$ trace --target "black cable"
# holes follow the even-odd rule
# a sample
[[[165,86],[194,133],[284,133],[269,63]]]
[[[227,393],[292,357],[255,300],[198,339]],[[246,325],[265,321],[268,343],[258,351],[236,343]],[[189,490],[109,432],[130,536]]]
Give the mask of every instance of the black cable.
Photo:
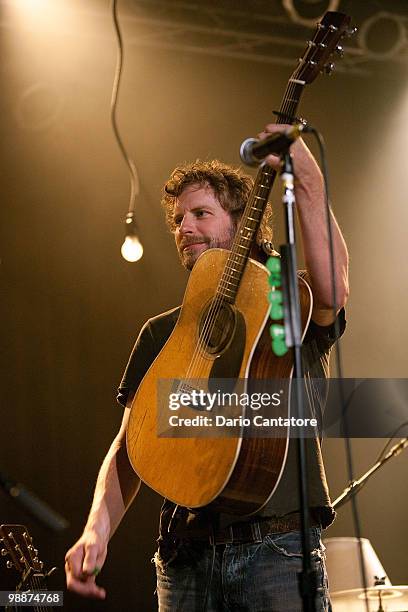
[[[354,482],[354,469],[350,439],[348,433],[348,427],[345,408],[347,404],[345,400],[342,382],[343,376],[342,357],[339,339],[340,325],[337,315],[337,297],[336,284],[335,261],[333,238],[331,214],[331,208],[329,200],[329,186],[328,171],[324,140],[319,131],[309,126],[304,130],[314,135],[318,144],[324,183],[326,218],[329,246],[330,268],[331,277],[335,336],[337,340],[335,348],[336,354],[337,377],[340,381],[339,386],[340,398],[342,409],[342,426],[345,444],[348,477],[350,482]],[[351,499],[353,521],[355,534],[358,540],[360,568],[362,578],[365,597],[365,603],[366,611],[369,612],[367,592],[367,579],[364,562],[361,538],[361,528],[356,498],[354,495]]]
[[[117,0],[111,0],[111,5],[112,17],[117,40],[117,60],[112,91],[110,116],[113,131],[119,148],[130,173],[130,196],[128,214],[131,213],[133,215],[135,208],[135,199],[138,194],[140,189],[138,176],[135,164],[133,160],[128,154],[125,147],[119,132],[116,116],[117,104],[119,90],[121,79],[124,57],[123,42],[117,14]]]

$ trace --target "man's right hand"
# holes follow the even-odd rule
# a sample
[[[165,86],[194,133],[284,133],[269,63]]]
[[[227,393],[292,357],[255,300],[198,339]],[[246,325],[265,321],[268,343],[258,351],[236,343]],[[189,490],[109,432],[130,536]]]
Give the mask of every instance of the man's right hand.
[[[95,583],[96,577],[100,571],[105,561],[107,553],[107,544],[99,534],[93,530],[86,530],[81,537],[67,552],[65,558],[65,567],[67,588],[85,597],[91,597],[102,599],[106,598],[106,591]]]

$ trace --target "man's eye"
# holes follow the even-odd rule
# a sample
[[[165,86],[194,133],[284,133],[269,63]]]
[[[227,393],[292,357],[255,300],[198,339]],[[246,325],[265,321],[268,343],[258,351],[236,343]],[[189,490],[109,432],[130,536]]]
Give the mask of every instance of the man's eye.
[[[179,226],[181,224],[182,220],[182,218],[180,217],[175,217],[173,220],[175,226]]]

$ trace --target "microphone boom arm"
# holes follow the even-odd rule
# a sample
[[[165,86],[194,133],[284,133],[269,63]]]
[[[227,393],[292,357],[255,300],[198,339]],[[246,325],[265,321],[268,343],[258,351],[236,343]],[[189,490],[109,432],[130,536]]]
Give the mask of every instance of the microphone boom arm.
[[[353,480],[343,492],[333,503],[333,508],[337,509],[348,501],[353,496],[357,493],[371,476],[390,459],[398,454],[408,446],[408,438],[402,438],[400,442],[390,449],[390,450],[383,458],[379,460],[364,474],[357,480]]]

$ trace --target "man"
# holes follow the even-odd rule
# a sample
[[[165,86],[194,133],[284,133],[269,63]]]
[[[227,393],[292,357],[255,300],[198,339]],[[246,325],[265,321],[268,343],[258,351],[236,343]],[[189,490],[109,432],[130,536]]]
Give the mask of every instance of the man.
[[[297,574],[301,567],[301,550],[295,450],[290,443],[286,466],[277,491],[258,515],[247,519],[225,515],[214,515],[205,509],[193,512],[165,500],[161,511],[159,549],[155,556],[158,589],[159,609],[164,612],[172,610],[249,610],[255,612],[296,612],[302,609],[297,583]],[[173,329],[180,309],[174,309],[147,322],[140,333],[119,388],[118,401],[126,405],[121,427],[101,467],[88,520],[82,536],[66,554],[67,587],[83,595],[104,598],[105,590],[96,584],[95,577],[105,561],[108,543],[139,488],[140,482],[127,460],[125,436],[129,412],[137,386]],[[250,190],[251,180],[235,170],[218,162],[196,163],[175,170],[166,186],[163,201],[168,222],[175,236],[176,245],[183,265],[191,270],[203,250],[214,247],[229,249]],[[335,341],[329,254],[322,177],[316,162],[302,140],[292,146],[296,177],[295,190],[308,280],[312,289],[314,302],[311,322],[304,341],[303,357],[306,374],[313,379],[328,375],[329,350]],[[307,449],[310,483],[311,526],[310,533],[313,563],[317,573],[316,610],[329,610],[327,583],[320,531],[332,522],[334,514],[330,504],[318,440],[309,440]],[[340,335],[344,329],[344,308],[348,294],[348,259],[346,246],[336,221],[332,216],[336,272],[336,287]],[[263,138],[284,126],[268,125],[258,137]],[[271,155],[266,161],[277,168],[280,160]],[[314,410],[323,410],[316,393]]]

